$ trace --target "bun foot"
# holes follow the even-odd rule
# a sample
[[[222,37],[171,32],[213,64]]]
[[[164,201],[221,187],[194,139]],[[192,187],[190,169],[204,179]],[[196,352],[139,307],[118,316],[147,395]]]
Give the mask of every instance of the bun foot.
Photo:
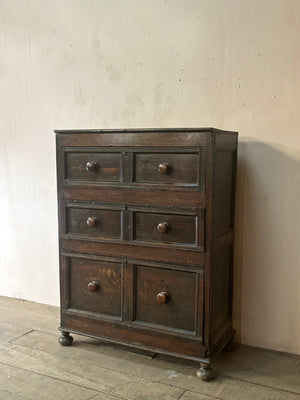
[[[69,346],[71,345],[73,341],[73,337],[72,336],[71,337],[69,332],[62,332],[62,336],[58,338],[59,343],[63,346]]]
[[[234,342],[236,341],[232,338],[225,346],[223,350],[230,352],[235,350],[238,344],[236,343],[238,342]]]
[[[200,363],[200,368],[197,372],[197,377],[202,380],[205,381],[209,381],[214,379],[215,377],[215,376],[211,368],[210,364],[204,363]]]

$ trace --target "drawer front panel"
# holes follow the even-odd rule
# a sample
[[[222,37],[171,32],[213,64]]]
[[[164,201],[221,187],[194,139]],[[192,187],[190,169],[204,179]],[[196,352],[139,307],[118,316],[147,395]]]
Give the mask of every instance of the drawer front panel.
[[[72,234],[89,236],[93,237],[112,238],[119,239],[122,237],[121,228],[121,220],[122,212],[118,210],[108,210],[106,209],[67,207],[66,228],[66,234]]]
[[[65,180],[69,181],[85,181],[98,183],[105,182],[120,182],[121,178],[121,153],[111,152],[85,152],[65,151]]]
[[[97,261],[73,257],[69,259],[69,308],[75,311],[77,310],[81,311],[114,316],[121,317],[121,273],[122,267],[121,263],[117,263],[104,261]]]
[[[134,147],[119,147],[115,148],[107,147],[82,147],[64,147],[58,148],[58,158],[59,176],[58,185],[64,187],[72,186],[93,187],[104,187],[108,186],[114,188],[121,186],[126,188],[141,187],[167,191],[178,190],[205,193],[206,157],[206,147],[187,148],[183,146],[179,151],[175,147],[164,150],[163,147],[143,147],[138,150]]]
[[[136,266],[136,280],[135,284],[136,288],[135,319],[137,323],[143,323],[156,325],[158,327],[187,331],[194,334],[197,330],[196,307],[202,316],[202,310],[199,310],[198,303],[198,291],[197,274],[194,272],[189,272],[142,266]]]
[[[135,153],[135,162],[134,169],[135,173],[134,180],[137,183],[146,183],[153,184],[198,186],[199,166],[199,157],[198,153]]]
[[[166,214],[142,212],[134,212],[134,239],[138,241],[155,242],[196,246],[196,236],[197,222],[196,224],[197,217],[194,215],[184,215]]]

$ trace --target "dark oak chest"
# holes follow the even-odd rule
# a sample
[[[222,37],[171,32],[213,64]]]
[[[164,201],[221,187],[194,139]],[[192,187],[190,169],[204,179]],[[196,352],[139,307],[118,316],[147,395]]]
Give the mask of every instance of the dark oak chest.
[[[73,343],[70,331],[155,351],[200,361],[201,365],[198,375],[204,379],[211,379],[210,361],[233,337],[231,312],[232,294],[232,271],[233,225],[237,143],[237,133],[208,128],[185,129],[56,131],[60,251],[61,323],[61,344],[66,345]]]

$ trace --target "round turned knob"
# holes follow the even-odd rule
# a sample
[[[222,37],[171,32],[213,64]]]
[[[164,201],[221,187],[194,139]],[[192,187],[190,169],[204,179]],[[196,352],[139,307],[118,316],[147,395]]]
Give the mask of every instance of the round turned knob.
[[[157,230],[159,233],[163,233],[167,232],[167,231],[169,227],[167,222],[161,222],[163,223],[159,223],[157,226]]]
[[[160,165],[159,163],[158,169],[161,174],[166,174],[168,171],[169,166],[168,163],[161,163]]]
[[[88,227],[91,227],[89,228],[93,227],[96,223],[96,218],[94,217],[89,217],[86,222]]]
[[[164,304],[168,302],[169,298],[168,294],[166,293],[168,292],[161,292],[157,294],[157,300],[158,304]]]
[[[92,172],[94,172],[95,171],[97,167],[97,163],[95,162],[91,162],[89,161],[87,162],[85,167],[87,171]]]
[[[89,292],[93,292],[92,293],[97,291],[99,289],[99,285],[98,282],[94,281],[93,281],[89,283],[88,284],[88,288]]]

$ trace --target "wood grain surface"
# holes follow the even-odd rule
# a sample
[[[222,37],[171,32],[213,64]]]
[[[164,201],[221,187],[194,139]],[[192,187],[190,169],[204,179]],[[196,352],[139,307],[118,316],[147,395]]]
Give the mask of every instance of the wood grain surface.
[[[59,321],[59,308],[8,298],[0,297],[0,400],[46,400],[55,398],[61,400],[100,400],[126,399],[151,400],[156,399],[165,400],[207,400],[211,399],[228,400],[298,400],[300,396],[300,356],[261,349],[241,345],[232,353],[223,352],[216,361],[214,366],[218,375],[215,381],[208,384],[196,378],[195,371],[197,364],[193,362],[159,355],[155,356],[150,353],[132,351],[121,346],[110,344],[97,340],[76,336],[72,347],[61,348],[57,340],[57,328]]]

